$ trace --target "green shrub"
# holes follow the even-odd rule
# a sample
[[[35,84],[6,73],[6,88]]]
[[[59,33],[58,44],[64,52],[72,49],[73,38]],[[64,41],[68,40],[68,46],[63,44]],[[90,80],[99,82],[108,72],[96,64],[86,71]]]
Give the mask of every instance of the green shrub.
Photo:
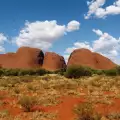
[[[104,74],[103,70],[98,70],[92,69],[92,73],[97,75],[101,75]]]
[[[44,69],[36,69],[36,71],[35,69],[36,75],[40,75],[41,76],[46,74],[50,74],[50,72]]]
[[[120,66],[118,66],[116,67],[117,73],[117,75],[120,75]]]
[[[21,70],[19,71],[19,75],[23,76],[24,75],[35,75],[36,73],[34,69],[27,69],[25,70]]]
[[[3,75],[6,76],[18,76],[18,71],[20,70],[16,69],[4,69],[4,71]]]
[[[1,69],[0,67],[0,75],[1,77],[4,73],[4,69]]]
[[[80,78],[82,76],[91,76],[92,74],[92,70],[90,68],[81,66],[72,66],[68,67],[65,73],[65,77],[70,78]]]
[[[104,70],[104,74],[108,76],[117,76],[117,70],[115,69],[111,69],[109,70]]]
[[[32,75],[40,75],[41,76],[45,74],[48,74],[52,73],[43,69],[2,69],[1,67],[0,72],[0,76],[19,76]]]
[[[59,70],[58,70],[54,72],[55,74],[64,75],[66,71],[66,68],[64,68]]]
[[[36,101],[35,97],[25,96],[23,96],[19,101],[18,103],[23,107],[25,112],[32,112],[31,109],[33,106],[37,104],[37,99]]]
[[[18,75],[21,76],[29,75],[29,71],[24,69],[20,69]]]

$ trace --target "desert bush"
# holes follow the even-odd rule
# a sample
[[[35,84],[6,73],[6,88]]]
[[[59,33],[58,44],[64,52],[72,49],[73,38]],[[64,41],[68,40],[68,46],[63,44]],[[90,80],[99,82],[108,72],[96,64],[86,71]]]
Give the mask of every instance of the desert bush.
[[[5,80],[4,80],[0,82],[0,86],[4,87],[8,87],[8,82]]]
[[[18,71],[20,70],[16,69],[4,69],[3,75],[6,76],[18,76]]]
[[[66,71],[66,68],[64,68],[59,70],[58,70],[54,72],[55,74],[64,75]]]
[[[27,87],[28,90],[32,91],[36,91],[36,90],[35,86],[34,88],[32,84],[28,84]]]
[[[120,120],[120,113],[116,112],[112,113],[111,113],[106,116],[109,120]]]
[[[120,75],[120,66],[118,66],[116,67],[117,73],[117,75]]]
[[[75,112],[78,116],[78,120],[101,120],[101,116],[100,115],[96,113],[95,115],[94,110],[91,103],[81,103],[83,104],[79,104],[74,110]]]
[[[92,72],[90,68],[81,66],[72,66],[68,67],[65,73],[65,77],[70,78],[80,78],[82,76],[91,76],[92,74]]]
[[[33,106],[37,104],[37,100],[34,98],[36,97],[25,96],[21,97],[21,98],[18,103],[23,107],[25,112],[32,112],[31,109]]]
[[[21,70],[23,69],[19,70],[18,75],[18,76],[22,76],[27,75],[27,70]]]
[[[5,110],[0,111],[0,118],[3,119],[8,116],[9,118],[10,116],[10,114],[8,110],[7,109],[3,109]]]
[[[108,70],[104,70],[104,74],[108,76],[117,76],[117,69],[112,69]]]
[[[50,72],[40,68],[41,69],[2,69],[1,67],[0,72],[0,76],[19,76],[32,75],[40,75],[41,76],[46,74],[50,74]]]
[[[103,70],[99,70],[91,69],[93,74],[99,75],[103,75],[104,74]]]
[[[14,92],[17,94],[21,93],[20,92],[20,89],[16,88],[14,88]]]
[[[40,75],[41,76],[46,74],[50,74],[51,72],[44,69],[37,69],[35,70],[36,74],[36,75]]]
[[[0,75],[1,77],[4,73],[4,70],[2,69],[0,69]]]
[[[36,73],[34,69],[33,70],[31,69],[19,69],[18,74],[20,76],[31,75],[35,75]]]

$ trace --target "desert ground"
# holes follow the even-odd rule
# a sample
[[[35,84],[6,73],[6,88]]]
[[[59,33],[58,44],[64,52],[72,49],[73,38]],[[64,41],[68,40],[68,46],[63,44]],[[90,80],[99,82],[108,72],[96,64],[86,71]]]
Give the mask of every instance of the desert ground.
[[[11,77],[9,76],[5,77],[0,77],[0,120],[120,120],[120,76],[110,77],[109,77],[102,75],[94,75],[90,77],[82,77],[78,79],[69,79],[59,75],[53,74],[49,74],[51,75],[37,76],[17,76]],[[91,116],[95,116],[94,119],[89,117]],[[87,119],[84,118],[87,116]]]

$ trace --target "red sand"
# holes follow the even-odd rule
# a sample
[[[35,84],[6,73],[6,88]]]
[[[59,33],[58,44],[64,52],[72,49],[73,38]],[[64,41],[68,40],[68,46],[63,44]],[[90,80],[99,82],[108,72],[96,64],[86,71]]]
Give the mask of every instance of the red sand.
[[[81,104],[85,102],[87,102],[87,101],[84,97],[84,96],[77,97],[69,96],[64,96],[60,98],[59,98],[62,102],[55,106],[50,106],[46,107],[40,106],[35,106],[32,108],[30,109],[34,112],[35,111],[40,111],[53,113],[57,112],[59,114],[57,114],[58,116],[56,120],[73,120],[76,116],[76,115],[73,111],[75,105]],[[111,99],[113,102],[114,103],[110,105],[104,104],[99,103],[94,105],[95,111],[103,115],[106,115],[110,113],[115,113],[119,112],[120,114],[120,99],[115,99],[111,98]],[[4,110],[8,110],[13,117],[15,116],[22,115],[24,113],[23,109],[21,109],[18,107],[12,106],[11,102],[16,102],[17,104],[17,98],[14,98],[6,97],[2,100],[4,103],[4,104],[0,106],[0,111]],[[104,92],[105,95],[112,95],[115,93],[109,92]],[[6,96],[7,94],[8,93],[4,91],[2,92],[1,90],[0,94],[1,96],[4,92],[5,94]],[[29,116],[30,112],[27,117],[26,115],[26,119],[29,120]],[[85,91],[86,95],[88,94]]]

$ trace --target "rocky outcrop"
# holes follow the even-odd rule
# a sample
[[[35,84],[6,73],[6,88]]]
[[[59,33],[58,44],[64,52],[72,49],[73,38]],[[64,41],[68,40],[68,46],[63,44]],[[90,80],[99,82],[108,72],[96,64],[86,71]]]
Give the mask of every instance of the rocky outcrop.
[[[61,56],[55,53],[51,52],[46,52],[44,56],[44,54],[41,49],[26,47],[22,47],[18,49],[16,53],[12,53],[0,54],[0,67],[5,68],[10,68],[14,69],[15,68],[24,69],[39,68],[43,68],[47,70],[54,71],[59,70],[65,68],[66,68],[66,64],[64,58]],[[84,49],[79,49],[72,52],[68,61],[67,66],[74,65],[81,65],[90,67],[96,69],[110,69],[115,67],[117,65],[114,63],[109,59],[97,53],[91,52],[90,50]]]
[[[42,66],[43,63],[44,55],[42,51],[42,50],[35,48],[25,47],[21,47],[21,49],[20,47],[16,53],[12,53],[2,54],[0,56],[0,64],[2,67],[3,68],[24,68],[22,69],[27,68],[34,68]]]
[[[44,57],[43,68],[47,70],[54,71],[64,68],[66,68],[66,64],[64,58],[61,56],[55,53],[51,52],[46,52]]]
[[[114,63],[109,59],[97,53],[91,52],[90,50],[86,49],[76,49],[78,50],[74,50],[71,54],[69,59],[68,62],[67,66],[74,65],[79,65],[86,66],[96,69],[103,69],[105,70],[114,68],[116,65],[115,63]]]

